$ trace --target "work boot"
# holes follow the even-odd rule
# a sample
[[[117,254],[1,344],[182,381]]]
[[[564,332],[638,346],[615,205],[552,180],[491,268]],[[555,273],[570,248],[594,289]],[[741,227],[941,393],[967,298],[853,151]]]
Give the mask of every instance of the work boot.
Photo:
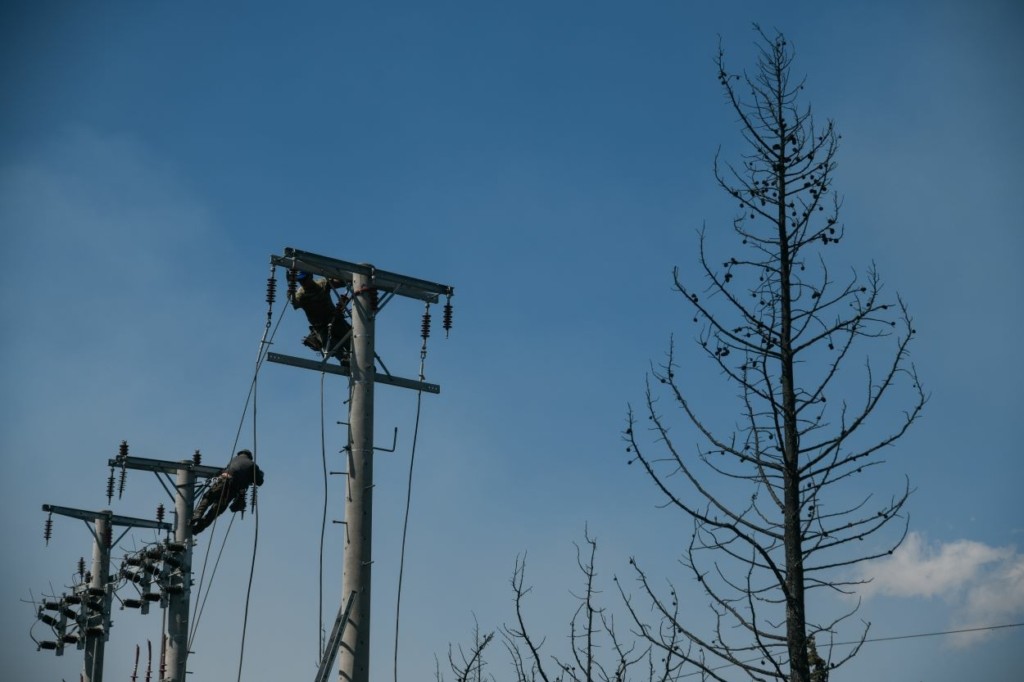
[[[322,352],[323,346],[319,336],[314,332],[305,337],[302,341],[303,345],[311,349],[316,352]]]

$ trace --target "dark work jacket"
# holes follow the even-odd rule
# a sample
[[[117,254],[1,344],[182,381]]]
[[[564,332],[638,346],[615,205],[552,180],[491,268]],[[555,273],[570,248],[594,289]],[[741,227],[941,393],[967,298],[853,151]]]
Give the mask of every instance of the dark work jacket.
[[[231,487],[236,491],[242,491],[254,482],[259,486],[263,484],[264,478],[263,472],[250,458],[243,455],[236,455],[229,463],[223,471],[231,476]]]
[[[339,329],[348,327],[343,314],[337,310],[330,293],[331,287],[327,280],[315,280],[311,278],[297,289],[292,302],[293,307],[304,311],[310,324],[322,332],[326,332],[327,326],[333,324]]]

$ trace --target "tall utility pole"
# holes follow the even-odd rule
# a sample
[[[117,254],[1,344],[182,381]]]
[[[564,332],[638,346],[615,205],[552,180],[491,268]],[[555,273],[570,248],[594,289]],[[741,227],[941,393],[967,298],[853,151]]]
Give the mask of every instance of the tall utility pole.
[[[90,511],[44,504],[43,511],[80,519],[94,524],[90,529],[94,538],[91,577],[84,589],[77,621],[85,636],[81,641],[85,649],[84,666],[82,676],[83,682],[102,682],[105,644],[109,636],[111,624],[110,612],[113,593],[109,578],[111,548],[118,542],[112,538],[113,526],[137,527],[170,530],[169,524],[157,521],[115,515],[110,510]]]
[[[375,306],[376,293],[372,286],[372,277],[364,274],[353,274],[352,345],[350,364],[352,372],[350,403],[350,433],[348,453],[348,481],[345,507],[346,539],[343,561],[342,595],[354,593],[355,599],[341,648],[350,655],[341,656],[339,671],[342,680],[365,681],[369,679],[369,650],[371,615],[372,515],[373,484],[374,388],[375,360],[374,356]]]
[[[163,480],[158,478],[172,497],[175,505],[175,543],[180,559],[169,575],[165,590],[167,594],[167,617],[166,672],[161,682],[185,682],[188,651],[188,634],[190,611],[192,553],[192,537],[190,525],[192,515],[195,481],[200,477],[208,478],[215,477],[221,472],[221,468],[202,465],[194,459],[179,461],[167,461],[122,455],[108,461],[110,466],[125,469],[147,470],[163,476],[169,481],[171,474],[175,475],[173,495]]]
[[[440,393],[440,386],[395,376],[386,371],[377,374],[374,336],[376,315],[393,296],[409,297],[429,304],[438,302],[441,296],[446,296],[445,328],[450,327],[450,298],[454,293],[453,287],[379,270],[369,264],[356,264],[288,248],[282,256],[272,256],[270,264],[342,281],[352,287],[352,334],[349,364],[336,365],[268,352],[267,360],[350,377],[347,491],[345,507],[346,540],[343,564],[342,596],[354,595],[340,647],[339,674],[342,682],[369,682],[372,544],[374,384],[381,383],[433,393]],[[424,342],[430,318],[424,317]],[[333,650],[323,655],[333,656]]]

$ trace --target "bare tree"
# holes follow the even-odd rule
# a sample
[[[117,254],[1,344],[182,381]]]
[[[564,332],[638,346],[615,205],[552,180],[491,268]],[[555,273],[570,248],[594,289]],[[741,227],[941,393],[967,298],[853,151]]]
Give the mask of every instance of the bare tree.
[[[486,680],[493,680],[493,677],[483,675],[486,664],[483,653],[494,637],[494,632],[482,633],[474,617],[473,642],[468,651],[460,645],[456,656],[455,647],[449,644],[448,659],[449,667],[455,676],[456,682],[486,682]],[[437,682],[443,682],[444,678],[439,661],[435,658],[435,678]]]
[[[716,182],[739,204],[732,226],[738,250],[724,259],[707,253],[706,229],[700,232],[699,262],[705,284],[698,294],[675,270],[674,285],[693,312],[699,347],[736,390],[739,416],[722,425],[701,409],[695,385],[683,383],[673,341],[663,364],[651,368],[643,410],[628,409],[627,446],[670,506],[682,511],[693,522],[693,534],[681,561],[709,597],[715,624],[707,636],[679,618],[677,593],[670,587],[664,595],[634,563],[641,591],[660,621],[651,626],[624,589],[622,593],[639,629],[653,646],[696,667],[704,677],[723,681],[738,666],[745,678],[812,682],[857,653],[860,644],[841,657],[830,646],[827,660],[819,657],[813,639],[832,641],[837,626],[858,607],[835,607],[840,613],[820,620],[808,617],[807,596],[815,590],[849,593],[855,585],[848,567],[892,552],[906,535],[909,483],[884,501],[864,490],[864,471],[881,463],[881,450],[900,438],[919,415],[927,399],[907,354],[914,329],[903,300],[887,301],[876,269],[836,278],[824,258],[845,236],[839,217],[841,203],[832,186],[840,137],[830,119],[819,127],[799,97],[805,82],[791,79],[793,52],[782,34],[767,34],[757,26],[759,57],[753,74],[729,72],[721,48],[716,61],[719,80],[739,124],[746,151],[737,164],[715,159]],[[672,419],[662,411],[663,400],[692,427],[699,444],[682,443],[671,430]],[[858,632],[862,644],[869,625]]]
[[[578,568],[582,577],[582,590],[573,595],[579,604],[568,623],[568,650],[545,654],[546,638],[531,634],[526,615],[526,599],[533,589],[525,584],[526,561],[524,555],[516,558],[510,583],[513,592],[515,616],[513,623],[502,626],[501,632],[511,665],[511,679],[517,682],[622,682],[628,680],[643,680],[647,682],[673,682],[679,679],[684,660],[672,651],[655,659],[650,644],[632,637],[627,642],[616,630],[614,616],[601,605],[595,560],[597,541],[584,531],[584,545],[576,544]],[[478,625],[474,630],[474,644],[466,655],[459,646],[460,656],[456,659],[450,646],[449,664],[457,679],[469,682],[478,682],[483,678],[470,674],[484,665],[482,653],[493,633],[481,637]],[[439,671],[436,676],[439,682],[443,679]]]

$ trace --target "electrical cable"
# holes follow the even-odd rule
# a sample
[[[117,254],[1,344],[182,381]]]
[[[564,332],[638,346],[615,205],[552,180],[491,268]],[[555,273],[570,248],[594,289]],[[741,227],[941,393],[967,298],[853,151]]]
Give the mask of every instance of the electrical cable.
[[[236,450],[245,421],[250,402],[254,403],[259,373],[265,360],[269,347],[272,343],[287,311],[288,306],[283,306],[275,324],[272,325],[272,316],[268,313],[268,319],[259,345],[259,349],[255,367],[231,449],[233,454]],[[215,573],[227,541],[234,519],[234,514],[223,539],[207,588],[207,595],[203,598],[202,606],[193,618],[192,631],[189,638],[189,650],[198,628],[200,615],[210,592]],[[256,407],[253,403],[253,426],[254,432],[252,449],[255,463],[256,450],[255,435],[255,427]],[[211,547],[208,546],[201,574],[200,583],[201,587],[205,573]],[[215,534],[219,514],[214,520],[210,530],[210,538]],[[258,534],[258,506],[254,511],[256,533]],[[255,561],[256,542],[254,538],[253,565]],[[249,597],[247,593],[246,606],[246,617],[247,619]],[[251,591],[252,571],[250,573],[249,587]],[[242,648],[244,653],[244,628]]]
[[[858,641],[839,642],[830,644],[829,647],[848,646],[889,641],[893,641],[917,638],[952,635],[1019,627],[1024,626],[1024,622],[1013,623],[952,630],[889,636],[884,637],[868,638]],[[735,663],[728,663],[708,669],[714,671],[735,666]],[[690,677],[701,674],[705,671],[698,670],[694,672],[684,674],[679,677]],[[740,663],[751,663],[762,659],[764,657],[757,657]]]
[[[320,420],[321,452],[323,472],[323,504],[319,551],[318,633],[319,637],[318,661],[321,661],[325,653],[326,644],[323,609],[324,548],[328,503],[328,471],[326,455],[325,416],[325,378],[326,372],[321,368],[329,361],[331,354],[325,353],[324,361],[321,366],[320,379]],[[347,291],[347,295],[339,295],[339,300],[335,303],[335,307],[343,312],[346,302],[352,299],[351,293]],[[338,343],[344,343],[351,335],[351,329],[346,336]]]
[[[257,502],[257,487],[255,479],[252,484],[254,525],[253,548],[243,618],[238,668],[237,682],[241,682],[248,618],[258,545],[259,529],[259,506]],[[252,399],[252,449],[254,468],[258,462],[257,431],[257,379],[268,348],[276,332],[276,326],[269,342],[266,337],[271,325],[270,314],[268,318],[258,357],[250,391]],[[278,321],[278,327],[288,307],[282,305],[282,312]]]
[[[393,664],[394,682],[398,682],[398,654],[399,644],[400,610],[407,534],[410,512],[413,481],[413,472],[421,411],[422,389],[417,394],[416,414],[411,449],[402,537],[401,543],[396,606],[394,657]],[[419,378],[421,382],[425,380],[424,365],[426,354],[426,334],[425,332],[420,358],[421,360]]]
[[[254,531],[253,550],[250,568],[243,619],[241,642],[239,660],[237,682],[241,682],[242,668],[244,657],[245,641],[247,629],[247,624],[256,559],[259,533],[259,506],[257,502],[253,509],[254,523]],[[256,460],[256,438],[255,434],[256,414],[256,402],[254,397],[253,406],[253,419],[254,431],[253,440],[254,464]],[[253,492],[255,500],[255,483]]]
[[[210,577],[207,589],[200,603],[198,598],[202,590],[197,591],[197,603],[199,603],[199,607],[193,617],[193,620],[188,640],[188,648],[191,649],[196,634],[198,630],[199,622],[210,594],[210,589],[224,551],[234,520],[234,514],[228,524],[229,525],[222,540]],[[207,558],[213,543],[211,542],[207,549]],[[201,587],[203,583],[203,575],[201,574],[199,583]],[[203,574],[205,573],[206,561],[204,560]],[[212,538],[213,529],[211,529],[211,536]]]
[[[320,423],[321,449],[323,472],[323,507],[319,549],[319,572],[318,617],[319,647],[317,661],[321,660],[324,654],[325,639],[324,634],[323,603],[324,550],[325,533],[328,504],[328,475],[326,455],[324,394],[325,372],[321,371],[320,376]]]
[[[233,517],[224,536],[221,540],[221,545],[207,584],[205,577],[210,553],[214,544],[212,539],[215,535],[217,518],[215,517],[214,523],[211,527],[209,535],[211,539],[207,546],[200,574],[196,596],[197,604],[202,594],[202,604],[203,608],[207,599],[222,555],[233,523]],[[189,643],[190,648],[195,635],[202,612],[201,607],[193,616],[190,628]],[[222,488],[222,495],[226,493],[226,489]],[[207,592],[203,593],[204,584]]]

